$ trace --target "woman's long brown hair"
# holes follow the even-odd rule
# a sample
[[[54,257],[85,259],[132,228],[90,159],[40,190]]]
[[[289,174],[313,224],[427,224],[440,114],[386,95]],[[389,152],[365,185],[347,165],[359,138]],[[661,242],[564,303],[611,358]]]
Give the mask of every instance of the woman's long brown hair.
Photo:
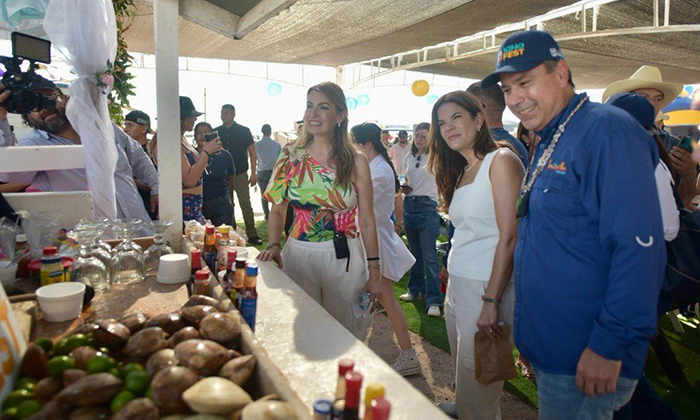
[[[328,161],[334,167],[336,174],[336,181],[337,185],[347,188],[351,185],[355,174],[355,155],[357,150],[348,137],[348,116],[334,129],[334,136],[331,146],[331,152]],[[343,91],[337,84],[330,82],[324,82],[308,89],[307,93],[317,91],[325,95],[335,107],[338,113],[347,112],[346,98]],[[313,136],[306,131],[306,124],[305,124],[299,140],[294,147],[301,149],[305,149],[313,140]]]
[[[466,159],[459,153],[451,149],[441,135],[438,119],[438,108],[447,103],[454,103],[463,108],[474,118],[481,114],[484,122],[476,136],[473,147],[476,156],[480,161],[489,153],[499,148],[499,144],[494,141],[490,133],[485,117],[485,113],[478,99],[471,94],[463,91],[455,91],[443,95],[434,105],[432,112],[432,119],[429,142],[429,154],[428,169],[435,175],[442,211],[448,211],[457,182],[467,165]]]

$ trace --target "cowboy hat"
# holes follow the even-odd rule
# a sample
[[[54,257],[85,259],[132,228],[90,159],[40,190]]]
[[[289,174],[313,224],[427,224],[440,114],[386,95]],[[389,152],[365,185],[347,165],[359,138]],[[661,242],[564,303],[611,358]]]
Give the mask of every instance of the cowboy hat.
[[[680,94],[683,89],[683,85],[674,83],[663,82],[660,71],[657,67],[649,66],[646,65],[639,68],[629,79],[619,80],[609,85],[603,93],[602,102],[605,103],[609,97],[617,93],[634,91],[638,89],[651,88],[661,91],[664,97],[661,102],[661,108],[665,108],[670,103]]]

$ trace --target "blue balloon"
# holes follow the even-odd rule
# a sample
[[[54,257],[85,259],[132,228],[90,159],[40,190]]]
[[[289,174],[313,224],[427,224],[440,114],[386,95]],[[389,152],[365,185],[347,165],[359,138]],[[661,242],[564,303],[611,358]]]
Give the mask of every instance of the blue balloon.
[[[280,84],[276,83],[270,83],[268,86],[268,93],[272,96],[278,96],[281,92],[282,88]]]
[[[368,104],[370,100],[369,96],[365,94],[362,94],[358,96],[358,102],[360,106],[364,106]]]
[[[438,97],[438,96],[434,94],[427,97],[427,102],[432,105],[433,104],[437,102],[439,98]]]
[[[351,110],[355,109],[358,105],[358,101],[354,98],[351,97],[346,99],[346,103],[349,109]]]

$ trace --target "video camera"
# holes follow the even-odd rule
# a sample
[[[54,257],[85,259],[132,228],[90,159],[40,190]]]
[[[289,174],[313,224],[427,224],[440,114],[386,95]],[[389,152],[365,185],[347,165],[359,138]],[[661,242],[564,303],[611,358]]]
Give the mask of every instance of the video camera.
[[[35,72],[38,67],[36,61],[48,64],[51,62],[50,53],[51,42],[43,39],[19,33],[14,31],[11,35],[13,57],[0,56],[0,64],[4,65],[5,71],[1,82],[7,90],[12,92],[11,96],[1,104],[9,113],[23,114],[44,109],[55,109],[57,100],[32,91],[32,88],[42,84],[46,84],[46,79]],[[22,72],[21,67],[26,58],[29,62],[29,66],[26,72]]]

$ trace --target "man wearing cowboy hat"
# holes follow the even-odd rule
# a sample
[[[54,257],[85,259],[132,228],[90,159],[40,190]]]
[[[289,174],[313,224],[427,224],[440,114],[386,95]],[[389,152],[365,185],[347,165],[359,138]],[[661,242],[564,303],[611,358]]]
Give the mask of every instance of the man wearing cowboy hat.
[[[585,94],[576,94],[568,65],[559,46],[549,33],[541,31],[524,31],[511,34],[499,48],[495,71],[481,81],[484,89],[500,81],[509,108],[528,130],[534,130],[540,137],[518,201],[519,232],[514,261],[516,296],[514,337],[519,350],[531,363],[537,374],[540,420],[589,419],[611,419],[614,411],[629,401],[643,369],[649,341],[656,329],[656,304],[662,280],[666,257],[661,216],[653,171],[659,159],[653,139],[629,114],[619,109],[591,102]]]
[[[608,98],[618,93],[629,92],[636,93],[646,98],[653,106],[657,115],[681,93],[684,85],[662,81],[661,71],[656,67],[644,65],[637,70],[630,78],[616,81],[609,85],[604,91],[602,102],[606,102]],[[689,152],[679,147],[680,139],[672,135],[662,128],[655,126],[653,130],[665,146],[671,157],[673,167],[680,176],[680,180],[677,179],[678,191],[685,205],[688,205],[699,192],[696,185],[697,173],[697,166],[692,160]]]

